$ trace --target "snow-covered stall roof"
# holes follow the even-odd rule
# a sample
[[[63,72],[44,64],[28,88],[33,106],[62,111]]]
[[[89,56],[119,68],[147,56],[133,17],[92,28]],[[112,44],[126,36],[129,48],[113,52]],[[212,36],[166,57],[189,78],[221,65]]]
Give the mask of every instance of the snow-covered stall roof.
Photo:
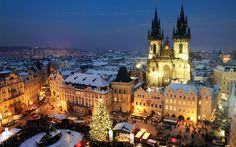
[[[115,131],[123,131],[129,133],[133,130],[134,126],[135,125],[130,124],[127,122],[122,122],[124,123],[120,123],[116,124],[114,128],[112,129]]]

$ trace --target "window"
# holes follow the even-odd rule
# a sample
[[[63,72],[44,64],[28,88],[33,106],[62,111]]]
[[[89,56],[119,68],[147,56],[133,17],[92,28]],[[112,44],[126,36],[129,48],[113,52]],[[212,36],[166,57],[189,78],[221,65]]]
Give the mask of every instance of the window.
[[[201,105],[201,101],[199,101],[199,105]]]
[[[183,53],[183,45],[181,44],[179,44],[179,53]]]
[[[143,106],[145,106],[145,103],[143,103]]]
[[[168,110],[168,105],[166,105],[166,110]]]
[[[156,51],[156,44],[154,44],[153,47],[153,52],[155,55]]]
[[[159,107],[160,108],[162,108],[160,104]]]
[[[138,105],[138,102],[136,102],[136,105]]]

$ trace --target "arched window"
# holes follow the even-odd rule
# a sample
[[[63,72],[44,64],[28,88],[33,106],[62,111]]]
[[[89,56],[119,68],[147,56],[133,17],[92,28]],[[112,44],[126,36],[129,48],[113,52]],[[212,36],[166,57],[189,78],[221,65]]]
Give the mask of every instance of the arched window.
[[[179,44],[179,53],[183,53],[183,45],[181,44]]]
[[[156,53],[156,44],[154,44],[153,47],[153,53]]]

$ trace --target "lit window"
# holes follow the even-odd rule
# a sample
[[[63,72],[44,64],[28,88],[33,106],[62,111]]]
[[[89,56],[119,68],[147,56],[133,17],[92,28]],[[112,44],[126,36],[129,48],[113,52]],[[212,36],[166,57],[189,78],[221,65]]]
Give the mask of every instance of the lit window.
[[[170,106],[170,110],[172,110],[172,106]]]
[[[166,105],[166,110],[168,110],[168,105]]]
[[[168,99],[166,99],[166,103],[168,103]]]
[[[199,101],[199,105],[201,105],[201,101]]]

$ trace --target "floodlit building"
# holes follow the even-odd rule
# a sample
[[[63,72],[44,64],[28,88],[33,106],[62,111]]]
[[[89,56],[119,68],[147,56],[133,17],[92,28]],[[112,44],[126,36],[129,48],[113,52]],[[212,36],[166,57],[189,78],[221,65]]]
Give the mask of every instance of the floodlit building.
[[[61,74],[58,72],[55,77],[52,78],[50,82],[53,85],[49,86],[52,88],[52,94],[59,102],[59,106],[63,109],[76,112],[80,112],[82,114],[91,114],[94,106],[98,101],[102,100],[107,106],[108,110],[110,110],[111,112],[112,107],[111,103],[112,99],[112,91],[110,87],[110,83],[111,83],[110,79],[105,79],[103,76],[94,74],[79,73],[75,73],[71,75],[70,75],[64,80]]]
[[[225,94],[226,96],[227,98],[227,96],[230,92],[231,87],[233,82],[236,81],[236,65],[232,65],[228,64],[226,65],[219,65],[214,69],[213,74],[214,79],[214,83],[219,85],[221,89],[221,92]]]
[[[27,103],[25,98],[24,95],[24,83],[18,75],[9,71],[1,71],[0,74],[0,116],[2,119],[10,117],[14,115],[15,114],[20,114]]]
[[[161,114],[159,115],[163,114],[163,98],[164,96],[161,90],[157,89],[149,89],[145,90],[141,87],[135,91],[134,96],[134,112],[137,113],[150,113]]]
[[[120,68],[115,80],[111,83],[113,99],[112,100],[112,105],[113,109],[112,110],[116,112],[125,112],[127,113],[131,111],[132,106],[133,96],[134,80],[131,79],[129,74],[126,68],[127,67],[122,67]]]
[[[155,14],[152,22],[151,31],[148,32],[148,39],[149,49],[147,67],[147,85],[150,87],[159,87],[168,85],[173,82],[186,83],[190,78],[190,72],[189,55],[190,49],[189,45],[191,37],[190,30],[187,19],[184,14],[183,5],[181,8],[180,15],[177,20],[177,28],[173,28],[173,36],[174,48],[172,48],[168,39],[164,40],[164,34],[161,29],[160,20],[155,9]]]
[[[144,90],[142,87],[135,91],[134,96],[134,112],[143,113],[155,113],[160,114],[164,116],[169,116],[176,117],[193,120],[195,122],[198,120],[210,120],[213,110],[216,105],[216,99],[218,91],[217,88],[211,88],[203,86],[191,85],[182,84],[178,83],[173,83],[169,85],[164,89],[150,88]]]
[[[23,79],[24,83],[24,96],[26,101],[25,101],[27,106],[32,106],[38,102],[39,100],[39,96],[40,92],[42,89],[42,83],[43,85],[42,79],[42,75],[40,71],[36,71],[30,70],[30,71],[26,73],[22,73],[21,78]],[[20,72],[19,74],[21,74]]]
[[[165,97],[164,102],[165,106],[164,111],[164,115],[171,116],[182,117],[186,119],[190,119],[196,122],[197,118],[197,114],[198,98],[198,91],[196,87],[194,86],[175,83],[168,85],[165,89],[164,93]]]

